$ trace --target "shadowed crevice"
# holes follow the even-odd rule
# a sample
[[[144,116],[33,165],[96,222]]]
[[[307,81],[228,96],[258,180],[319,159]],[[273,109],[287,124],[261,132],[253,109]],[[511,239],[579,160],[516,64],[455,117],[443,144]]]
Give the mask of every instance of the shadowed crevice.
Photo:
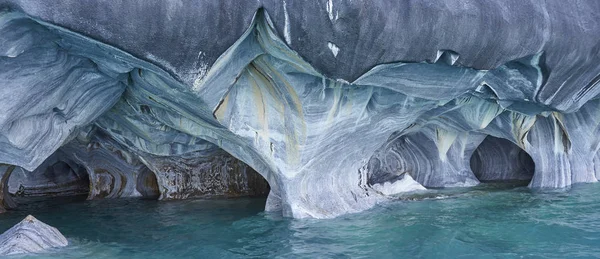
[[[479,181],[484,182],[520,182],[526,185],[530,182],[535,171],[535,165],[530,155],[522,149],[513,143],[505,139],[488,136],[478,147],[470,159],[470,165],[473,172]]]

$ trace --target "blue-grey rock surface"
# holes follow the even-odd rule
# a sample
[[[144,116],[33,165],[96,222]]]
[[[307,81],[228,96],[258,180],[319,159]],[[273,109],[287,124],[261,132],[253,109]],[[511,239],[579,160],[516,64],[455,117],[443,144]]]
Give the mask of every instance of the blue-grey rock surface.
[[[34,172],[49,159],[76,161],[86,169],[101,196],[136,196],[156,192],[143,183],[154,174],[161,198],[183,198],[206,189],[207,181],[224,187],[231,178],[239,184],[236,190],[247,190],[246,164],[265,178],[271,189],[265,210],[281,210],[285,216],[325,218],[365,210],[400,193],[432,187],[474,186],[481,181],[521,179],[522,169],[531,175],[530,188],[565,188],[575,183],[596,182],[600,174],[599,152],[600,95],[600,1],[357,1],[236,1],[160,2],[32,1],[0,0],[0,65],[0,162]],[[225,176],[231,162],[240,174],[215,180],[205,176]]]
[[[3,256],[19,254],[38,253],[53,248],[68,246],[68,240],[55,228],[44,223],[30,215],[0,235],[0,255]]]
[[[522,181],[528,181],[532,179],[534,171],[535,165],[531,157],[525,151],[509,141],[504,139],[488,136],[479,146],[475,154],[471,157],[470,164],[471,168],[478,180],[485,181],[503,181],[507,180]]]

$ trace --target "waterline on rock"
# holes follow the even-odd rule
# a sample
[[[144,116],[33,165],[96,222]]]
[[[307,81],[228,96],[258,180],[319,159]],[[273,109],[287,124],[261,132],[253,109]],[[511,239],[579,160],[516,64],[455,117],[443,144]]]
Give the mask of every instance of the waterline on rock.
[[[96,258],[163,258],[167,257],[194,258],[200,254],[209,258],[278,257],[283,258],[346,257],[390,258],[407,257],[437,258],[449,255],[473,257],[510,256],[589,257],[600,251],[595,242],[600,236],[600,223],[595,219],[600,217],[600,186],[591,184],[575,185],[568,191],[546,193],[509,185],[483,184],[477,187],[428,191],[421,198],[398,200],[381,204],[370,210],[327,220],[284,218],[277,214],[262,212],[265,200],[248,198],[224,200],[157,201],[134,199],[87,201],[65,203],[31,204],[16,211],[8,212],[0,221],[0,229],[9,228],[31,209],[37,211],[36,217],[60,229],[70,242],[68,247],[30,256],[26,258],[83,258],[90,255]]]

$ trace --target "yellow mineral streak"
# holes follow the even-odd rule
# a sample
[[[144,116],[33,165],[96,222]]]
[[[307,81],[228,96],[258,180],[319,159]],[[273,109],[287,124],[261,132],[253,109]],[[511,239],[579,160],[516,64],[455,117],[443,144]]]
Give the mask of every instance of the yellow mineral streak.
[[[537,120],[536,116],[530,116],[515,112],[511,112],[512,128],[512,133],[519,147],[527,151],[525,143],[527,142],[527,137],[529,132]]]

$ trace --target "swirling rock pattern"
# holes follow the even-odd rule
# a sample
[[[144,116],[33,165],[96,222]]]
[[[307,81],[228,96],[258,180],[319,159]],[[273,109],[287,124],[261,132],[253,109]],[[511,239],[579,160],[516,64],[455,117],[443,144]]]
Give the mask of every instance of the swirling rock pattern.
[[[67,239],[55,228],[44,223],[29,215],[20,222],[0,235],[0,255],[5,256],[9,255],[22,254],[41,252],[50,248],[63,247],[68,245]]]
[[[100,130],[96,128],[92,128],[85,131],[81,131],[77,138],[60,148],[59,151],[65,153],[67,159],[72,159],[85,168],[90,180],[88,199],[118,198],[125,197],[135,197],[156,198],[159,194],[158,186],[154,174],[142,163],[137,155],[113,140],[109,138]]]
[[[470,160],[473,153],[485,136],[481,135],[458,134],[454,132],[447,132],[440,129],[424,129],[417,133],[402,136],[398,139],[388,141],[389,145],[369,160],[369,183],[372,185],[377,183],[394,182],[396,177],[407,172],[418,182],[426,187],[464,187],[477,185],[479,181],[470,169]]]
[[[72,161],[62,161],[57,157],[60,152],[56,152],[51,156],[45,162],[32,172],[27,171],[20,168],[8,180],[8,187],[11,195],[22,197],[45,197],[66,196],[87,195],[89,190],[89,177],[84,167]]]
[[[3,37],[0,49],[0,84],[4,87],[0,88],[0,101],[3,112],[0,118],[0,162],[18,165],[28,170],[32,171],[60,146],[66,142],[69,137],[79,127],[90,123],[115,103],[126,86],[117,80],[101,72],[101,66],[89,59],[70,52],[66,46],[61,46],[61,39],[55,37],[54,33],[27,17],[14,13],[3,13],[1,17],[0,33]]]
[[[222,150],[213,147],[213,150],[207,153],[206,151],[198,151],[187,154],[185,156],[167,157],[145,157],[144,160],[149,164],[151,169],[156,173],[161,191],[161,196],[158,198],[162,200],[177,199],[226,197],[228,198],[246,196],[267,196],[269,192],[269,185],[259,174],[242,162],[236,159]]]
[[[367,209],[402,192],[432,187],[471,186],[479,183],[477,176],[506,179],[507,174],[472,173],[472,154],[481,158],[476,171],[498,167],[479,153],[488,149],[487,135],[508,141],[530,156],[535,166],[530,188],[562,188],[579,182],[596,182],[598,173],[599,79],[600,25],[596,22],[600,5],[597,1],[557,2],[522,1],[473,3],[449,1],[330,3],[284,3],[273,1],[203,3],[193,7],[172,2],[132,5],[49,2],[42,4],[3,0],[4,5],[117,46],[145,60],[65,29],[13,11],[0,15],[0,30],[7,35],[0,43],[0,82],[6,82],[0,96],[8,99],[0,104],[7,113],[0,121],[0,162],[19,166],[32,171],[59,148],[70,152],[93,173],[112,180],[90,181],[117,184],[106,193],[121,190],[134,195],[137,181],[112,172],[143,164],[156,175],[162,198],[182,198],[206,192],[206,186],[224,183],[207,176],[230,176],[229,161],[219,149],[248,165],[266,179],[270,188],[266,210],[281,210],[285,216],[326,218]],[[102,139],[140,162],[119,158],[111,147],[102,144],[91,156],[84,155],[74,141],[90,127],[100,129]],[[195,17],[213,22],[220,29],[198,30],[198,21],[188,22]],[[128,161],[104,172],[89,164],[109,163],[104,161]],[[515,149],[506,143],[498,144],[505,153]],[[57,16],[53,10],[69,10],[69,15]],[[217,17],[231,17],[226,22]]]
[[[148,174],[154,175],[140,161],[126,151],[120,149],[117,143],[101,140],[101,134],[97,134],[86,140],[76,139],[61,147],[32,172],[20,168],[19,172],[11,176],[8,182],[11,195],[23,197],[48,197],[82,195],[86,195],[88,199],[131,197],[158,197],[158,188],[155,177],[153,182],[146,179]]]

